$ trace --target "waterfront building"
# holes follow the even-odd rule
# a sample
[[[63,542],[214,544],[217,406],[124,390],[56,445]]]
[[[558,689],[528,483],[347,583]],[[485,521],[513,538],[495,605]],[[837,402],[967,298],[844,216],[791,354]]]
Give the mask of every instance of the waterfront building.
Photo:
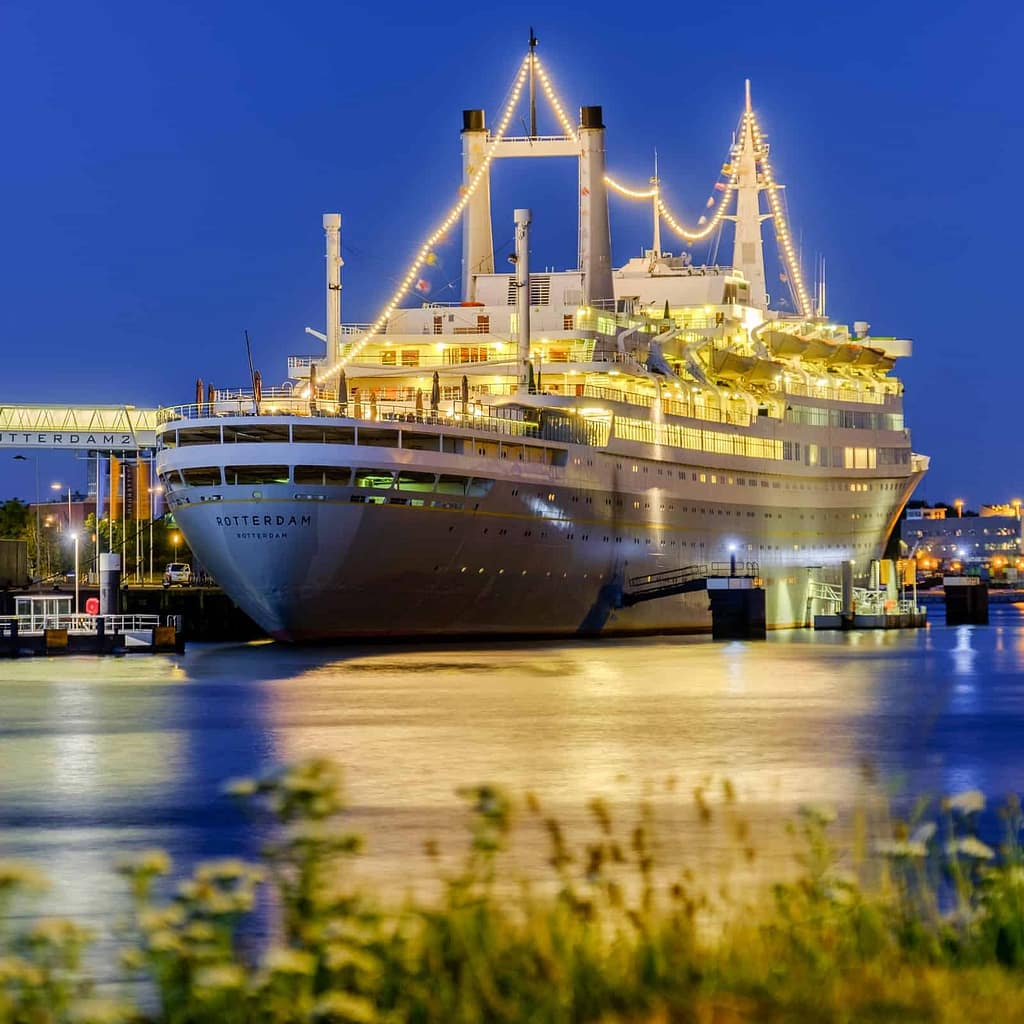
[[[994,560],[1015,561],[1024,553],[1020,514],[1011,506],[982,506],[981,515],[948,516],[946,508],[928,509],[908,509],[902,527],[902,539],[907,545],[911,557],[936,561],[947,566],[954,562],[991,564]]]

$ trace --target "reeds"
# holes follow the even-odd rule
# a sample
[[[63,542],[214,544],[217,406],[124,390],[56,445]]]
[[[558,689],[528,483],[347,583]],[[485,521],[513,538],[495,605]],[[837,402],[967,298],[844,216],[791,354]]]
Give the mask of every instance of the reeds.
[[[441,885],[438,897],[389,900],[352,880],[351,861],[361,850],[360,838],[345,830],[341,774],[333,763],[317,759],[229,787],[260,818],[274,822],[259,864],[235,860],[210,861],[171,889],[171,863],[157,850],[120,865],[133,897],[134,918],[121,939],[121,969],[146,983],[136,1000],[102,997],[82,958],[93,936],[75,923],[12,916],[43,882],[32,869],[0,862],[0,1022],[18,1024],[111,1024],[146,1020],[171,1024],[280,1024],[299,1022],[452,1024],[494,1022],[641,1024],[795,1021],[1024,1021],[1024,867],[1021,804],[1014,799],[1001,811],[1006,840],[996,851],[978,839],[977,822],[985,801],[976,792],[917,807],[909,822],[885,825],[885,834],[872,838],[865,818],[855,823],[851,844],[833,840],[834,816],[827,808],[806,808],[791,826],[800,856],[793,874],[729,913],[692,872],[659,861],[658,822],[652,805],[643,800],[625,828],[602,799],[589,802],[593,836],[578,845],[532,796],[518,806],[493,785],[464,790],[469,830],[464,856],[453,870],[436,863]],[[546,833],[548,879],[542,884],[516,876],[505,854],[519,814]],[[741,856],[750,861],[757,853],[726,782],[720,801]],[[253,953],[252,922],[262,899],[273,920],[273,938]],[[691,794],[700,821],[709,822],[716,811],[706,786]]]

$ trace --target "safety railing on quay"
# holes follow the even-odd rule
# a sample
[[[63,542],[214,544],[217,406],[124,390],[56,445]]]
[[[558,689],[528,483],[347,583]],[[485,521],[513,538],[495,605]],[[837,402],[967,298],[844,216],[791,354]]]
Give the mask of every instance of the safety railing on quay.
[[[877,590],[855,587],[852,591],[853,612],[861,614],[913,614],[919,610],[915,601],[905,597],[891,598],[887,590]],[[825,605],[833,615],[842,611],[843,601],[841,586],[819,581],[809,581],[807,595],[809,600],[818,601]]]
[[[159,615],[153,614],[114,615],[98,616],[81,614],[29,615],[0,616],[0,630],[5,635],[12,635],[16,623],[18,635],[39,635],[47,630],[64,629],[71,635],[95,635],[99,630],[101,622],[104,634],[113,635],[151,630],[161,625]]]

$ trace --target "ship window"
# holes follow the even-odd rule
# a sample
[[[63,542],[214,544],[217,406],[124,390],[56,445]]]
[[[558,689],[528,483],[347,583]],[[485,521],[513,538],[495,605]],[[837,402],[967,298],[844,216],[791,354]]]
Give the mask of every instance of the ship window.
[[[294,483],[299,484],[331,485],[338,486],[346,486],[350,483],[351,472],[350,467],[297,465],[294,470]]]
[[[563,466],[567,465],[568,459],[568,450],[553,449],[548,451],[548,457],[550,465],[557,466]]]
[[[420,365],[420,350],[415,349],[405,349],[401,350],[401,365],[404,367],[416,367]]]
[[[225,482],[230,485],[247,484],[289,483],[289,467],[278,465],[252,465],[248,466],[225,466]]]
[[[448,494],[465,494],[467,488],[468,480],[464,477],[446,474],[442,474],[439,478],[436,489],[439,493]]]
[[[167,430],[158,435],[157,441],[160,448],[169,449],[177,447],[177,431],[173,430]]]
[[[178,442],[180,446],[211,444],[221,444],[221,437],[220,426],[215,427],[195,428],[179,430]]]
[[[353,445],[355,441],[355,430],[351,427],[331,427],[306,424],[294,424],[292,437],[294,443],[324,443]]]
[[[398,447],[398,432],[394,430],[380,430],[365,428],[360,428],[358,435],[358,444],[365,446]]]
[[[182,485],[182,479],[181,474],[177,471],[170,471],[160,475],[160,480],[168,491]]]
[[[386,349],[380,353],[381,366],[396,366],[397,353],[392,349]]]
[[[219,467],[200,467],[198,468],[187,468],[182,471],[186,485],[191,486],[208,486],[222,484],[221,471]]]
[[[472,478],[467,489],[467,493],[471,496],[484,496],[488,494],[494,483],[492,479]]]
[[[360,468],[355,470],[354,486],[358,487],[380,489],[390,489],[393,483],[394,477],[393,472],[370,468]]]
[[[404,491],[434,491],[435,474],[431,473],[408,471],[403,470],[399,473],[398,482],[398,489]]]
[[[401,447],[411,450],[432,451],[438,451],[440,447],[440,435],[414,433],[403,431],[401,435]]]
[[[290,441],[289,424],[281,425],[241,426],[224,426],[223,431],[223,443],[263,443],[267,442],[286,443]]]

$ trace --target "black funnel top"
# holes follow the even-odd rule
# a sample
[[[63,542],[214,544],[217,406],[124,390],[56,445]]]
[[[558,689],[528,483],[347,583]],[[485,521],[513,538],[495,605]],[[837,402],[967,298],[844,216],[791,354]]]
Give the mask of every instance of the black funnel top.
[[[605,127],[602,121],[602,106],[584,106],[580,108],[580,128],[601,129]]]

